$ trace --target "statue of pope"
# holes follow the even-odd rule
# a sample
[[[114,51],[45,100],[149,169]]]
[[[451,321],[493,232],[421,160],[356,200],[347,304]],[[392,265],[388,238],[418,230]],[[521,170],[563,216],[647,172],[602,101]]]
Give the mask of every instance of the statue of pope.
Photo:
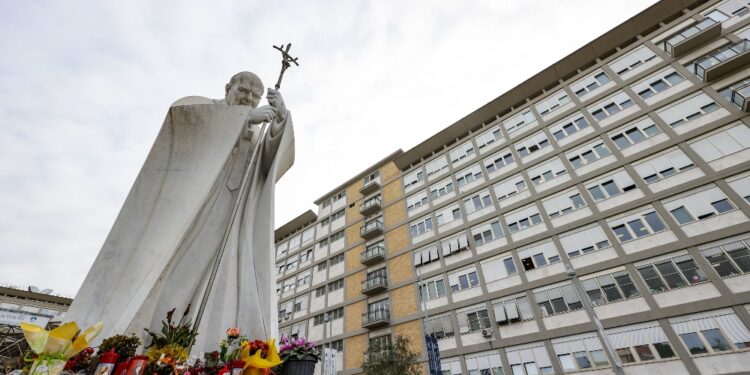
[[[273,250],[274,183],[292,166],[294,158],[294,138],[291,117],[279,92],[269,87],[267,95],[268,106],[258,107],[264,89],[261,81],[254,73],[242,72],[233,76],[225,88],[225,100],[216,100],[200,97],[186,97],[172,104],[154,144],[107,238],[65,317],[84,326],[103,320],[105,325],[101,338],[120,333],[134,333],[145,340],[144,328],[159,332],[164,315],[173,308],[180,310],[192,303],[191,316],[195,325],[197,309],[203,298],[212,268],[235,205],[240,205],[232,222],[227,243],[201,320],[193,353],[213,350],[229,327],[239,327],[249,337],[264,339],[277,335],[277,321]],[[249,184],[241,197],[240,186],[244,171],[249,168]],[[259,141],[258,163],[251,163],[250,158]],[[261,137],[259,123],[270,122],[268,131]]]

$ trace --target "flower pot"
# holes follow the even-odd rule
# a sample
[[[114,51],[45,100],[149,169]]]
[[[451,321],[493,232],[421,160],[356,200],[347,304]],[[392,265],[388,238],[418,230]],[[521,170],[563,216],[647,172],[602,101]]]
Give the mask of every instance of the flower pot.
[[[318,358],[312,355],[308,355],[301,359],[296,359],[290,358],[284,361],[282,368],[281,375],[312,375],[314,372],[317,361],[318,363]]]

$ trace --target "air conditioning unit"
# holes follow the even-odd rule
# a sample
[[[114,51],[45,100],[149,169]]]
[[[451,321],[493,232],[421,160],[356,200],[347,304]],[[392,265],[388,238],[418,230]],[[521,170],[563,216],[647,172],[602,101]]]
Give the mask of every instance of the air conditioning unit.
[[[482,329],[482,333],[483,337],[488,338],[492,337],[493,331],[493,329],[491,328],[484,328],[486,329]]]

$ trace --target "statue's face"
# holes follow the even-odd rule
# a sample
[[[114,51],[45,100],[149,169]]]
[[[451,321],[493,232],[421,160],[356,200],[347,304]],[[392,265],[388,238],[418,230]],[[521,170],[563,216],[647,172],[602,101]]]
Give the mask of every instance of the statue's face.
[[[253,108],[257,108],[263,92],[263,85],[252,77],[245,75],[238,77],[232,85],[227,88],[225,99],[229,105],[247,105]]]

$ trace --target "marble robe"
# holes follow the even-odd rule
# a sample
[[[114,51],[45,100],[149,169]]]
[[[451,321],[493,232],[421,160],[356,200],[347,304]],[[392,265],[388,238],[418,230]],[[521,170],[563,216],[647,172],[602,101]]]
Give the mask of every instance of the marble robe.
[[[73,320],[83,327],[104,320],[104,328],[97,343],[110,335],[136,333],[145,343],[149,341],[143,327],[158,332],[167,311],[176,307],[175,316],[178,320],[188,304],[192,304],[190,315],[193,323],[224,233],[239,194],[243,171],[251,166],[249,161],[260,132],[260,126],[247,127],[244,121],[251,107],[227,104],[223,101],[197,97],[179,99],[171,106],[155,142],[107,238],[64,319]],[[249,187],[241,201],[199,329],[192,355],[214,350],[229,327],[239,327],[248,337],[262,339],[277,336],[278,327],[273,237],[275,183],[291,166],[294,159],[294,138],[290,114],[277,134],[272,134],[270,124],[259,153],[259,161],[250,172]]]

